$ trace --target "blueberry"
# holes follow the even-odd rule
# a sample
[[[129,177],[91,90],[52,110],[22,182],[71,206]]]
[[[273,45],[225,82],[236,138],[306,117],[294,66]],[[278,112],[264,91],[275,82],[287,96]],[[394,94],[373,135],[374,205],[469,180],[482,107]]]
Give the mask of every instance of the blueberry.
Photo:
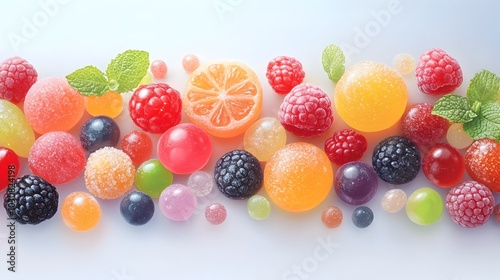
[[[372,210],[368,207],[364,206],[360,206],[355,209],[352,216],[352,220],[355,226],[359,228],[365,228],[369,226],[373,221],[374,219],[374,215]]]
[[[153,201],[151,197],[144,193],[139,191],[134,191],[127,194],[122,200],[120,204],[120,211],[122,216],[129,224],[134,225],[143,225],[150,221],[154,214],[155,210],[155,206]]]
[[[90,153],[107,146],[110,147],[115,147],[118,143],[120,136],[120,130],[116,122],[112,119],[106,116],[98,116],[90,119],[82,126],[80,134],[80,140],[84,150]]]

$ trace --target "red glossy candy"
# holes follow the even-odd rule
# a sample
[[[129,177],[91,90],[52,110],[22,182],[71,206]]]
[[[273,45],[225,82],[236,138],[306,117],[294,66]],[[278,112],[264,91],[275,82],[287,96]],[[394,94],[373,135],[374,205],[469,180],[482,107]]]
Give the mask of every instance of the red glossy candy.
[[[436,144],[429,149],[425,154],[422,161],[422,168],[425,175],[431,183],[437,186],[445,188],[453,186],[459,183],[464,175],[465,169],[464,159],[463,158],[459,151],[448,144]]]
[[[144,161],[148,160],[152,153],[153,144],[151,139],[147,133],[137,130],[136,130],[128,133],[123,137],[119,144],[119,146],[123,152],[127,154],[131,159],[134,165],[138,166],[144,162]]]
[[[9,184],[13,184],[15,179],[19,173],[20,167],[20,162],[19,158],[15,152],[8,148],[0,147],[0,191],[4,190]]]

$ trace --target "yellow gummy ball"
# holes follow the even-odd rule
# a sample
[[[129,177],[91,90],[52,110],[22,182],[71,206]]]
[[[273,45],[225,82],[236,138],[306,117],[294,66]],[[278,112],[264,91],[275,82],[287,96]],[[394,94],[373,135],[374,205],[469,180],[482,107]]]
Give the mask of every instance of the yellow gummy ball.
[[[374,62],[363,62],[354,65],[345,72],[335,87],[334,102],[337,112],[347,125],[357,130],[365,132],[374,132],[383,130],[388,128],[395,124],[402,116],[406,108],[408,96],[406,86],[401,76],[385,64]]]

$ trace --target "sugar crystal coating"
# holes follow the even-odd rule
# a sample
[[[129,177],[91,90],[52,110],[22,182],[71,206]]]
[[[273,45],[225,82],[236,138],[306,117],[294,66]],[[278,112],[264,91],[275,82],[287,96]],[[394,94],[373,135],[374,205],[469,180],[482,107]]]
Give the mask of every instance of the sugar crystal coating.
[[[0,146],[8,148],[14,151],[19,156],[24,158],[28,157],[29,151],[35,140],[35,135],[26,118],[22,111],[14,104],[8,101],[0,99]]]
[[[407,201],[407,197],[405,192],[403,190],[399,189],[393,189],[388,191],[382,196],[381,203],[382,209],[386,212],[390,213],[394,213],[398,212],[405,207]]]
[[[466,150],[464,157],[466,170],[472,179],[486,186],[495,192],[500,192],[500,143],[494,140],[485,138],[476,141]]]
[[[343,213],[341,209],[335,206],[329,206],[322,212],[321,219],[323,224],[328,228],[335,228],[339,226],[342,222],[343,218]]]
[[[218,225],[224,222],[227,216],[227,212],[225,206],[219,203],[211,203],[206,207],[205,211],[205,215],[206,219],[209,223],[214,225]]]
[[[197,205],[197,199],[193,192],[185,186],[181,184],[173,184],[166,188],[161,194],[159,200],[159,206],[162,213],[168,218],[174,221],[185,221],[189,219],[193,214],[196,209]]]
[[[97,200],[90,194],[83,192],[72,192],[63,201],[61,207],[61,214],[64,224],[69,228],[76,231],[86,231],[95,227],[101,219],[101,208]]]
[[[246,150],[263,162],[267,161],[274,153],[285,145],[287,138],[285,129],[276,118],[267,117],[258,120],[245,132],[243,145],[245,150]]]

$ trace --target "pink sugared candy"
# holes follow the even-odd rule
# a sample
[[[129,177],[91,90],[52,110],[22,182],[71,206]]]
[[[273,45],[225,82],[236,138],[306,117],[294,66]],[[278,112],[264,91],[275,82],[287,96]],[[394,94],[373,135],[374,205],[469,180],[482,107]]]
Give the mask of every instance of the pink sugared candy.
[[[159,139],[157,147],[158,156],[163,165],[172,172],[176,174],[189,174],[199,170],[204,167],[210,158],[212,151],[212,146],[211,141],[207,133],[199,127],[193,124],[188,123],[184,123],[175,126],[167,130]]]
[[[174,221],[185,221],[190,218],[193,214],[197,206],[197,199],[194,193],[190,189],[185,186],[181,184],[172,184],[163,191],[160,196],[159,201],[159,206],[162,213],[168,218]]]
[[[32,147],[28,156],[28,160],[30,171],[53,184],[61,184],[66,183],[76,178],[84,169],[86,160],[85,153],[79,141],[75,139],[72,135],[66,132],[57,131],[59,132],[50,132],[43,135],[37,139]]]
[[[217,225],[218,225],[224,222],[227,216],[227,212],[225,206],[219,203],[211,203],[206,207],[205,212],[205,216],[207,220],[210,224]]]
[[[25,98],[24,107],[24,112],[29,123],[35,132],[42,134],[52,131],[68,131],[76,125],[83,115],[85,109],[84,102],[84,97],[78,92],[70,86],[65,78],[54,77],[38,80],[29,90]]]

